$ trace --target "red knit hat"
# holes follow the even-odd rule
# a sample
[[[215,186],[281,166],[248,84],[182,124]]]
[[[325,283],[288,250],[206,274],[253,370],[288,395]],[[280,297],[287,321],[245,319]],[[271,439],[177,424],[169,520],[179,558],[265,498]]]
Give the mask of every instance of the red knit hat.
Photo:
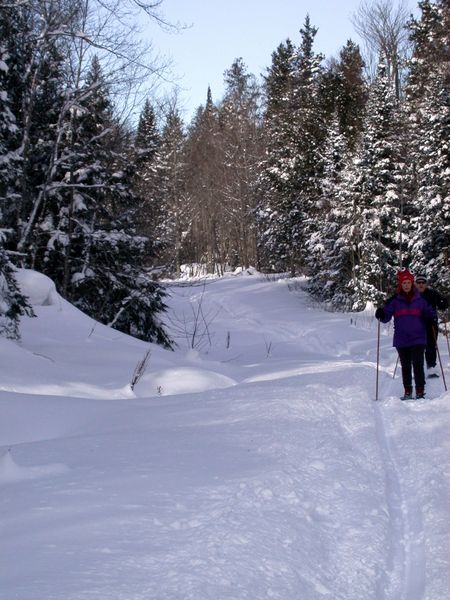
[[[410,283],[414,283],[414,277],[412,273],[407,269],[406,269],[399,271],[397,274],[397,279],[399,284],[401,285],[403,281],[408,280],[412,282]]]

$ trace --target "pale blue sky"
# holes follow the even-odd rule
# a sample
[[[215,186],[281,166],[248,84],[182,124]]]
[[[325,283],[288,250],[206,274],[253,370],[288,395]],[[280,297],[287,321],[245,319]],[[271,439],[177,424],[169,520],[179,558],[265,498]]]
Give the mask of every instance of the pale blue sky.
[[[179,22],[193,25],[179,34],[172,34],[159,31],[153,26],[147,32],[156,50],[172,58],[174,74],[179,78],[181,107],[185,109],[185,117],[188,121],[196,108],[205,102],[207,87],[211,86],[214,101],[220,100],[223,94],[223,74],[237,57],[242,57],[250,72],[259,77],[271,63],[271,55],[280,43],[289,37],[295,45],[300,41],[299,31],[308,12],[314,26],[318,28],[315,49],[328,57],[336,55],[349,38],[361,43],[351,24],[351,16],[360,4],[359,0],[164,0],[160,10],[171,23]],[[408,4],[412,11],[417,6],[417,2],[410,0]]]

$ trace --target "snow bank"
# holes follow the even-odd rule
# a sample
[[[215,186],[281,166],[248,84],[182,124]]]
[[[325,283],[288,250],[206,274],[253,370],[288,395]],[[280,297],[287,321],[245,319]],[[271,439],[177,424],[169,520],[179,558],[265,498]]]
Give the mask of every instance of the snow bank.
[[[29,269],[18,269],[15,274],[15,277],[23,294],[28,297],[32,306],[48,306],[58,304],[60,300],[60,297],[56,290],[55,284],[50,278],[43,274]]]

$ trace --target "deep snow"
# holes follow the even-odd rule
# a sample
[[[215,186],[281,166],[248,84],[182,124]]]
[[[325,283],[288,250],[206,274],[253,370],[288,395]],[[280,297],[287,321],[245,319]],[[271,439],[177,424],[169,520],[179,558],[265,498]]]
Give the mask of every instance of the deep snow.
[[[444,392],[442,378],[428,382],[426,400],[400,403],[401,378],[392,379],[396,357],[392,346],[392,328],[382,327],[379,402],[375,402],[377,324],[371,310],[354,315],[325,312],[302,291],[302,280],[264,277],[253,272],[213,280],[176,282],[170,285],[169,313],[163,317],[179,347],[172,353],[99,325],[59,297],[50,279],[31,271],[19,271],[22,288],[31,298],[38,318],[22,318],[20,344],[0,338],[0,599],[21,600],[446,600],[450,595],[450,394]],[[151,357],[146,373],[132,391],[129,384],[136,366],[151,346]],[[449,381],[449,359],[445,339],[440,338],[440,351]]]

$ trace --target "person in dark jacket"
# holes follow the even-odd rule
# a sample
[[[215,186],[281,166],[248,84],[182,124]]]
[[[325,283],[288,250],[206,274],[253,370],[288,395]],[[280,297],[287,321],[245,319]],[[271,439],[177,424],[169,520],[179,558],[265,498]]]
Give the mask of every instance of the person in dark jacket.
[[[402,369],[402,376],[404,388],[404,394],[400,399],[405,400],[412,400],[412,372],[413,370],[416,392],[416,398],[423,398],[425,394],[424,353],[427,341],[426,330],[426,320],[436,318],[436,313],[432,306],[421,296],[418,290],[414,285],[414,276],[407,270],[402,270],[397,275],[398,282],[397,293],[382,307],[376,308],[375,317],[383,323],[387,323],[394,317],[394,331],[393,344],[397,349]]]
[[[427,343],[425,351],[425,357],[428,377],[438,377],[439,375],[436,365],[437,351],[438,323],[437,315],[436,318],[427,322]],[[415,281],[417,287],[422,296],[435,310],[446,310],[449,305],[449,301],[435,290],[428,287],[426,275],[420,274],[416,276]]]

